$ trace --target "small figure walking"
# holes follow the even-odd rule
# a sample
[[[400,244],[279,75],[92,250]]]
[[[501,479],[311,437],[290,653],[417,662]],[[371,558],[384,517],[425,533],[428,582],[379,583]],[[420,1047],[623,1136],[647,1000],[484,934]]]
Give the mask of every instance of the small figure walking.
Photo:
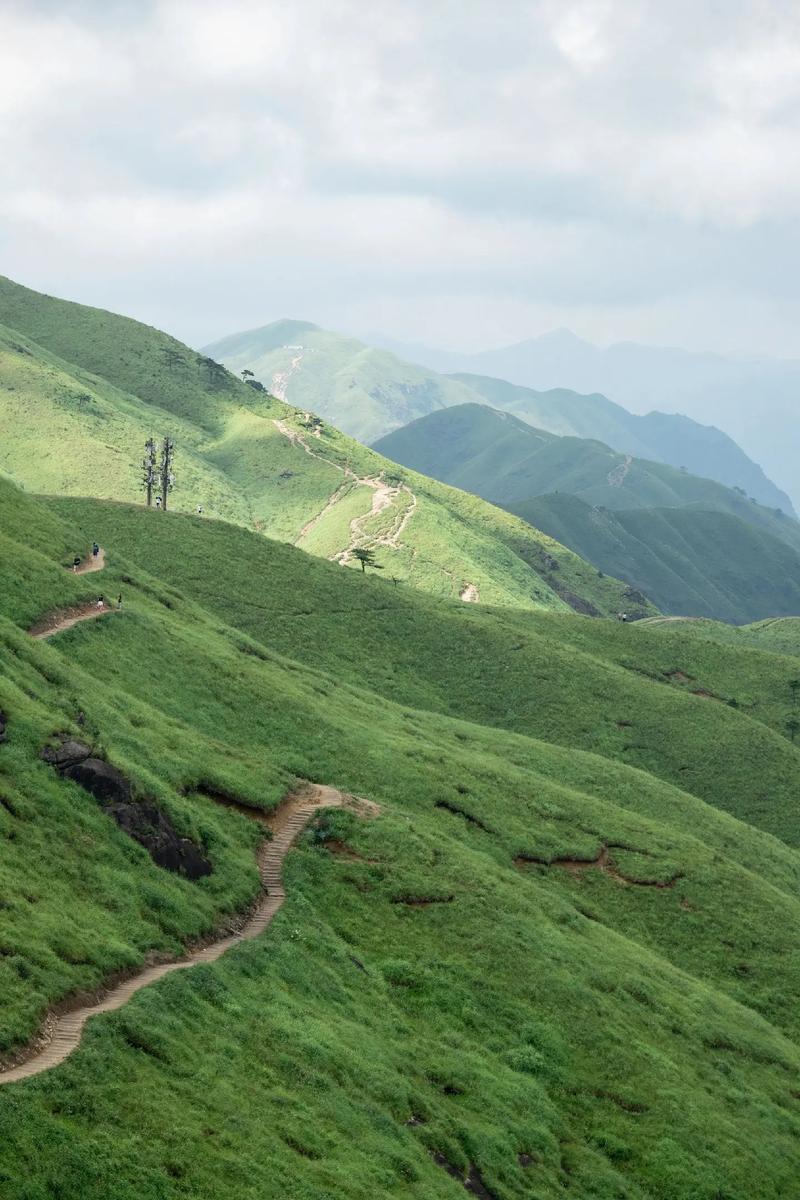
[[[81,556],[76,555],[73,560],[73,572],[77,574],[81,563]]]
[[[98,558],[100,549],[99,544],[95,541],[92,546],[92,555],[95,560]]]
[[[162,508],[161,507],[161,497],[156,495],[155,506],[158,509]]]
[[[204,512],[203,506],[202,504],[198,504],[197,509],[197,515],[203,515],[203,510]]]
[[[96,604],[96,608],[99,610],[104,608],[105,606],[104,596],[101,594],[98,598]]]
[[[122,593],[119,593],[117,600],[117,610],[121,610],[123,606],[123,600]]]

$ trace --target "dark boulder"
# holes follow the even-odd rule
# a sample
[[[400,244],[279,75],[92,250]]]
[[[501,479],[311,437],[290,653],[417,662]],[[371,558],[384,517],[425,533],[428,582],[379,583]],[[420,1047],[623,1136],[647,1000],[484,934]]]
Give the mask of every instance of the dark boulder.
[[[87,745],[74,739],[68,738],[58,745],[54,746],[45,746],[41,753],[41,759],[60,770],[64,770],[69,767],[82,762],[90,757],[92,749]]]
[[[42,758],[91,794],[100,804],[104,812],[113,818],[124,832],[147,850],[157,865],[193,880],[211,874],[213,867],[200,848],[191,839],[180,836],[167,815],[153,801],[134,801],[132,784],[118,768],[103,760],[92,757],[90,747],[73,740],[66,740],[58,746],[44,748]]]
[[[63,774],[79,784],[105,806],[114,802],[128,803],[132,801],[132,789],[130,781],[113,765],[100,759],[90,757],[65,768]]]
[[[190,839],[180,836],[165,813],[151,802],[131,802],[119,801],[103,806],[105,810],[129,836],[147,849],[156,864],[171,871],[183,874],[190,879],[196,879],[210,874],[213,868],[210,862]]]

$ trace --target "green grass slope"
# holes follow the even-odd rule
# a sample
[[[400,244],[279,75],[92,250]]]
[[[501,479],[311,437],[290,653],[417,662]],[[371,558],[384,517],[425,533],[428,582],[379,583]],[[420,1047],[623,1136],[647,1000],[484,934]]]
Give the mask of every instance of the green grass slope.
[[[0,870],[3,880],[0,1035],[6,1049],[30,1033],[46,1003],[213,924],[255,888],[251,826],[207,795],[216,789],[269,808],[295,777],[319,779],[378,801],[382,814],[368,823],[343,813],[319,819],[286,864],[287,902],[267,936],[241,946],[215,965],[172,976],[91,1025],[80,1050],[53,1073],[0,1090],[0,1180],[11,1200],[171,1197],[448,1197],[461,1190],[442,1160],[497,1199],[564,1195],[669,1200],[679,1196],[740,1200],[789,1196],[800,1165],[797,1010],[800,859],[794,849],[652,775],[606,756],[411,706],[348,676],[290,658],[270,638],[290,622],[266,620],[257,638],[233,627],[219,609],[227,593],[231,616],[263,599],[265,581],[243,547],[262,554],[269,543],[234,527],[110,507],[108,521],[148,526],[153,543],[147,571],[108,541],[104,590],[125,589],[125,609],[37,644],[23,630],[29,621],[96,588],[98,581],[70,575],[62,564],[81,532],[1,484],[2,523],[12,564],[27,563],[24,593],[4,557],[0,580],[0,696],[9,738],[0,747]],[[764,742],[729,746],[751,788],[772,765],[800,779],[798,752],[758,720],[650,678],[653,656],[669,652],[666,634],[567,617],[477,610],[407,592],[420,630],[434,620],[523,627],[541,639],[541,672],[559,673],[558,647],[584,638],[612,696],[626,674],[643,680],[637,704],[669,696],[674,734],[706,721],[704,740],[684,742],[687,765],[724,723]],[[207,850],[216,870],[198,883],[165,876],[99,812],[90,797],[38,761],[39,747],[53,732],[87,732]],[[279,545],[268,592],[284,613],[338,590],[340,636],[363,648],[368,605],[346,615],[356,588],[379,609],[395,605],[402,590],[377,577],[362,579]],[[196,580],[179,587],[160,576],[172,529],[187,552],[209,538]],[[778,661],[777,656],[708,644],[721,662]],[[460,694],[452,644],[439,646],[437,671]],[[227,535],[242,575],[209,571]],[[411,677],[400,623],[392,635],[394,673]],[[362,656],[364,676],[386,652],[385,644]],[[480,687],[507,704],[496,679]],[[731,775],[715,781],[720,805]],[[614,870],[599,867],[605,845]]]
[[[15,433],[0,445],[0,469],[32,491],[131,500],[141,497],[140,462],[146,437],[169,433],[175,437],[177,485],[170,502],[179,510],[192,511],[201,503],[206,512],[308,548],[354,568],[353,548],[372,548],[386,573],[436,594],[457,597],[470,587],[487,603],[600,612],[616,611],[625,601],[623,584],[598,577],[595,569],[524,522],[460,492],[398,468],[330,426],[310,432],[302,413],[251,387],[164,334],[126,318],[47,297],[0,279],[0,315],[17,323],[0,329],[0,417]]]
[[[293,549],[219,523],[88,501],[63,500],[48,503],[81,529],[157,575],[242,632],[292,658],[402,704],[592,752],[647,771],[788,840],[795,840],[797,753],[785,731],[793,703],[789,683],[797,674],[796,663],[774,655],[681,639],[682,623],[652,628],[559,615],[451,604],[371,576],[351,575]]]
[[[782,541],[732,515],[693,507],[633,510],[617,512],[592,507],[577,497],[560,494],[539,497],[514,507],[518,514],[572,547],[577,553],[591,556],[591,561],[602,570],[627,579],[633,587],[643,591],[667,614],[694,615],[741,624],[771,614],[792,614],[800,612],[800,554]]]
[[[467,402],[475,397],[465,385],[399,359],[391,353],[366,346],[358,340],[333,333],[307,322],[285,320],[227,337],[208,346],[203,352],[220,361],[237,374],[247,368],[273,393],[298,407],[310,409],[359,441],[369,444],[386,432],[419,416],[447,405]]]

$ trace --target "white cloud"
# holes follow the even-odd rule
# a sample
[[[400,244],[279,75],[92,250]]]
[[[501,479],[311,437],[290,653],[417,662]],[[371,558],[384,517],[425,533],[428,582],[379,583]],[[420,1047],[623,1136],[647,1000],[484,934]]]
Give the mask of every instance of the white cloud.
[[[559,311],[562,322],[594,310],[598,328],[640,312],[691,311],[694,333],[703,292],[718,299],[719,276],[733,292],[768,291],[781,239],[795,238],[800,186],[795,150],[800,127],[800,18],[780,0],[722,8],[711,0],[505,0],[500,6],[488,0],[372,0],[162,0],[109,7],[85,0],[66,7],[0,0],[0,241],[7,269],[28,280],[56,262],[71,294],[108,294],[107,269],[158,273],[165,261],[185,274],[184,312],[175,311],[174,326],[186,329],[213,298],[198,295],[194,272],[252,271],[284,283],[293,262],[312,305],[337,280],[343,306],[356,312],[383,301],[393,275],[404,304],[421,313],[426,295],[469,295],[501,312]],[[252,321],[280,314],[281,298],[272,294],[270,313],[253,312]]]

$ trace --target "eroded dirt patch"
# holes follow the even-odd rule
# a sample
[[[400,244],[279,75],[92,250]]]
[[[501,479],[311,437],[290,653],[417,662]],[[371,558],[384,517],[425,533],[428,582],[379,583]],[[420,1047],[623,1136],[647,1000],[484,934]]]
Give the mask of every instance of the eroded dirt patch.
[[[556,859],[550,859],[530,853],[524,852],[515,857],[514,864],[519,870],[532,865],[563,869],[573,875],[580,876],[590,869],[596,869],[607,875],[620,885],[664,889],[671,889],[684,876],[682,872],[677,872],[667,880],[645,879],[625,874],[617,865],[610,854],[612,849],[641,854],[651,857],[650,852],[633,850],[629,847],[602,843],[596,857],[590,858],[573,857]]]

